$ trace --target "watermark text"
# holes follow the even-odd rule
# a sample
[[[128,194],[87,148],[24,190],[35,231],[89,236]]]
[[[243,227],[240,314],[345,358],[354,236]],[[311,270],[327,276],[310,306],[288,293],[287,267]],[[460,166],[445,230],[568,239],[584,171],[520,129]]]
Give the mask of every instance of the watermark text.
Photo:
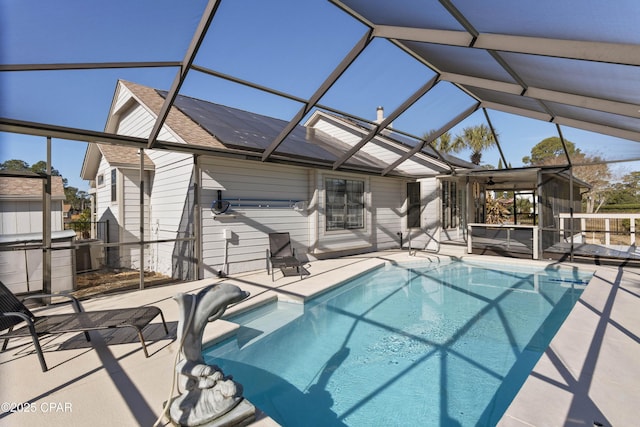
[[[54,413],[73,413],[73,406],[71,402],[55,402],[23,402],[19,403],[15,402],[2,402],[0,405],[0,413],[43,413],[47,414]]]

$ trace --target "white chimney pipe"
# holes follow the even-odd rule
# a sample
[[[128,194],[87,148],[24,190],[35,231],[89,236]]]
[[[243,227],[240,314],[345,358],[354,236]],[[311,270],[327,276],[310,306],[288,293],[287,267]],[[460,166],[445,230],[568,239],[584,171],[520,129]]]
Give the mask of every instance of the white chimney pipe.
[[[378,106],[377,108],[376,115],[376,123],[382,123],[382,122],[384,119],[384,109],[382,106]]]

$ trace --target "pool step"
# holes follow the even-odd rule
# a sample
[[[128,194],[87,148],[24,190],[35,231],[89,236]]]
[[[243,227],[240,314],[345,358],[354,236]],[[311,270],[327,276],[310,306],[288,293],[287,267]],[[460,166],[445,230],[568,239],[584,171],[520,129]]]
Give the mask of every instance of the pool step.
[[[253,312],[251,318],[243,317],[233,320],[238,322],[240,326],[236,333],[237,339],[237,344],[239,348],[245,348],[268,336],[275,331],[287,325],[304,314],[304,304],[281,302],[274,302],[258,309],[254,314]]]

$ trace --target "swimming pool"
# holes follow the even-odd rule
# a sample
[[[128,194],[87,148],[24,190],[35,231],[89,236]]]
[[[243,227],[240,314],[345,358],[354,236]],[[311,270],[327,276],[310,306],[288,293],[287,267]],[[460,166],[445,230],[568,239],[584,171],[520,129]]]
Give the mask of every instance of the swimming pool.
[[[244,387],[244,396],[283,426],[344,426],[401,425],[458,426],[495,425],[579,297],[592,274],[570,269],[515,267],[495,264],[452,262],[447,264],[417,263],[385,267],[363,275],[305,304],[277,303],[231,319],[241,325],[237,337],[205,350],[203,355],[209,363],[218,365]]]

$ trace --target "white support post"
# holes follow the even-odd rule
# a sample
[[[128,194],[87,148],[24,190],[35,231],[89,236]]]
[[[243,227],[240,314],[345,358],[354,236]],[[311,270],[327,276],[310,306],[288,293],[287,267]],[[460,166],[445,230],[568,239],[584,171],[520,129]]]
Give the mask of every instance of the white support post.
[[[145,191],[144,186],[144,149],[140,148],[138,153],[140,162],[139,167],[139,202],[140,206],[139,217],[139,289],[143,290],[145,286],[144,281],[144,261],[145,251],[144,242],[145,238],[144,234],[145,226],[145,200],[144,195]]]
[[[561,214],[559,217],[559,233],[560,239],[561,241],[565,241],[564,236],[564,220]]]
[[[467,253],[470,254],[472,253],[472,225],[468,225],[467,228],[468,233],[466,234],[468,235],[467,242]]]
[[[630,244],[631,246],[635,245],[636,241],[635,236],[635,219],[636,218],[632,217],[630,219]]]
[[[52,138],[48,136],[46,139],[46,180],[43,181],[43,188],[44,192],[43,197],[43,213],[42,240],[43,244],[42,253],[42,288],[41,292],[50,294],[52,291],[52,253],[51,248],[52,244],[51,231],[51,209],[52,187],[51,165],[52,149]],[[47,305],[50,303],[50,299],[44,299]]]
[[[610,220],[611,219],[607,218],[605,220],[605,243],[606,245],[610,245]]]
[[[532,250],[533,252],[533,259],[538,261],[539,257],[539,241],[538,226],[534,226],[532,230],[533,236],[533,246]]]

